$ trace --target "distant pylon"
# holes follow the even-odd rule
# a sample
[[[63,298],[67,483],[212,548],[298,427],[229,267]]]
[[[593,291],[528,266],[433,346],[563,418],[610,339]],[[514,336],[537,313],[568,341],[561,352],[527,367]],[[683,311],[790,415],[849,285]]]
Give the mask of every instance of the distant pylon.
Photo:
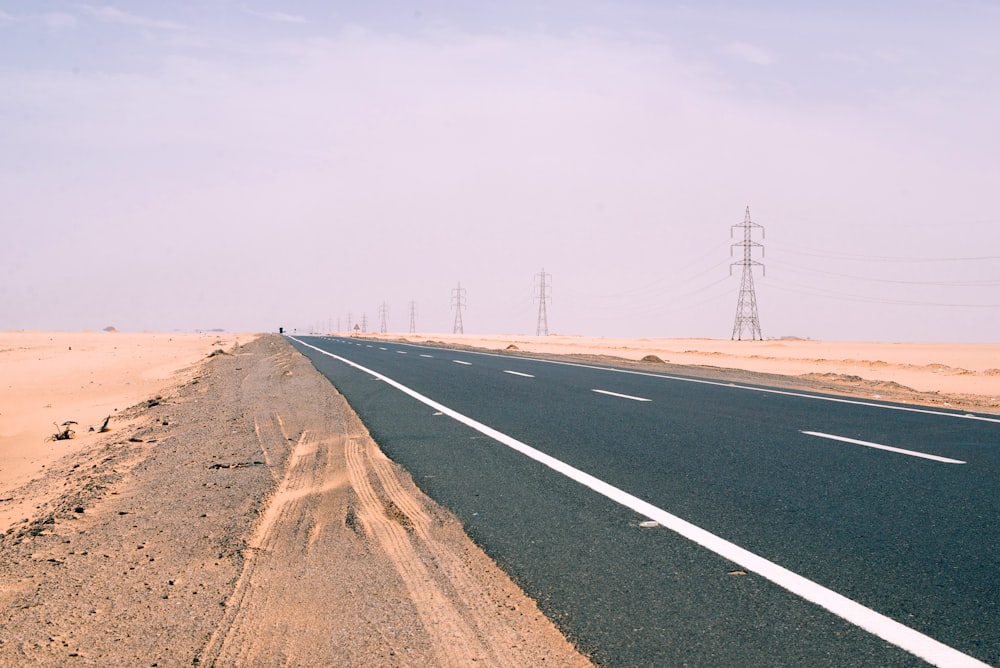
[[[366,313],[363,313],[361,323],[361,333],[367,333],[367,317]]]
[[[761,230],[761,237],[764,238],[764,228],[760,225],[752,222],[750,218],[749,207],[747,205],[744,223],[731,226],[731,238],[736,227],[743,227],[743,242],[731,244],[731,257],[733,248],[739,246],[743,248],[743,260],[730,264],[730,276],[733,266],[742,266],[742,272],[741,283],[735,320],[731,340],[742,340],[745,331],[751,340],[763,340],[760,326],[754,286],[752,267],[757,266],[764,268],[763,264],[753,259],[751,250],[756,247],[761,249],[761,256],[764,257],[764,246],[752,240],[752,231],[756,228]]]
[[[415,301],[411,301],[410,306],[409,333],[412,334],[416,333],[416,324],[415,320],[416,312],[416,306]]]
[[[465,296],[466,292],[459,282],[458,287],[452,290],[452,307],[455,311],[455,318],[453,328],[453,333],[458,334],[464,334],[464,328],[462,318],[462,311],[466,306],[466,300]]]
[[[348,312],[347,317],[347,329],[349,334],[352,335],[355,333],[353,328],[355,323],[353,321],[353,314],[350,312]]]
[[[536,331],[536,336],[548,336],[547,311],[547,303],[551,298],[550,292],[551,286],[551,282],[547,282],[547,278],[551,280],[551,274],[547,274],[543,268],[540,273],[535,276],[538,278],[537,293],[537,297],[539,305],[538,316]]]
[[[380,332],[384,334],[387,333],[387,306],[384,301],[379,307],[380,319]]]

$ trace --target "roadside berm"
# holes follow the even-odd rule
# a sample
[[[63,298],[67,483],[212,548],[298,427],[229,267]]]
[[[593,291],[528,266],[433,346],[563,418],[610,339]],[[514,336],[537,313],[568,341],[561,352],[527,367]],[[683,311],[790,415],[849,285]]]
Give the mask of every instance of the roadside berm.
[[[467,666],[590,666],[522,591],[466,537],[457,518],[419,492],[406,472],[385,457],[336,389],[280,336],[265,336],[205,360],[184,382],[113,416],[108,431],[49,466],[43,476],[7,493],[2,501],[34,509],[0,535],[0,665],[161,666]]]

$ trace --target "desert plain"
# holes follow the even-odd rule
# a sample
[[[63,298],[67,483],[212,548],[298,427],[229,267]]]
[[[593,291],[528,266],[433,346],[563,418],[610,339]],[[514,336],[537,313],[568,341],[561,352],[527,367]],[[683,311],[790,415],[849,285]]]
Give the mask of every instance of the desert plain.
[[[585,666],[590,662],[465,535],[455,517],[419,492],[406,472],[386,458],[338,392],[280,337],[272,334],[77,332],[0,332],[0,665],[238,665],[530,665]],[[557,336],[381,335],[426,345],[459,345],[493,352],[551,356],[583,363],[613,364],[979,412],[1000,413],[1000,344],[851,343],[804,340],[620,339]],[[74,438],[54,439],[68,428]]]

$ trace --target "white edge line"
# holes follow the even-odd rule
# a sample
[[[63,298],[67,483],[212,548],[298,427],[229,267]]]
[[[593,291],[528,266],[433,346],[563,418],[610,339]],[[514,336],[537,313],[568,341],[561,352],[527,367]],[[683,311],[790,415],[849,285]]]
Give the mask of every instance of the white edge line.
[[[534,378],[535,376],[531,374],[509,370],[505,370],[502,372],[509,374],[529,378]]]
[[[595,491],[612,500],[666,527],[701,546],[757,574],[900,648],[937,666],[990,668],[987,664],[938,641],[730,542],[513,438],[451,409],[392,379],[349,360],[289,336],[302,345],[329,356],[379,379],[428,406]]]
[[[651,399],[613,392],[599,389],[592,389],[593,392],[615,397],[627,399],[637,401],[644,402],[648,402],[652,401]]]
[[[927,459],[945,463],[956,464],[966,464],[967,462],[936,455],[918,452],[871,442],[819,432],[807,431],[800,431],[804,434],[837,441],[859,445],[871,448],[879,449]]]
[[[1000,417],[992,417],[967,413],[949,412],[931,409],[871,402],[854,399],[770,388],[741,385],[726,381],[717,381],[658,373],[652,373],[632,370],[531,357],[466,350],[462,353],[503,358],[515,358],[520,360],[598,370],[608,372],[659,378],[676,381],[718,386],[722,387],[801,398],[916,413],[989,422],[1000,423]],[[452,349],[408,343],[401,344],[425,349],[442,350]]]

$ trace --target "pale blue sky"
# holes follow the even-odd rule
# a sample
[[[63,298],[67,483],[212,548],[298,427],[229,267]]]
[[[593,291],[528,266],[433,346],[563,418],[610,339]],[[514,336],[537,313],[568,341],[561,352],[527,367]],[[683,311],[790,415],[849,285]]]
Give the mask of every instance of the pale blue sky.
[[[0,0],[0,329],[260,330],[346,324],[348,312],[377,329],[380,304],[388,304],[390,330],[407,331],[412,300],[421,332],[451,331],[450,293],[459,280],[467,290],[466,333],[535,333],[534,276],[544,268],[552,277],[549,331],[590,336],[730,336],[735,312],[740,270],[729,276],[730,226],[742,222],[746,205],[764,228],[766,274],[755,274],[763,335],[839,339],[997,341],[1000,322],[1000,219],[995,196],[1000,178],[1000,2],[791,3],[551,2],[122,2],[114,4]]]

